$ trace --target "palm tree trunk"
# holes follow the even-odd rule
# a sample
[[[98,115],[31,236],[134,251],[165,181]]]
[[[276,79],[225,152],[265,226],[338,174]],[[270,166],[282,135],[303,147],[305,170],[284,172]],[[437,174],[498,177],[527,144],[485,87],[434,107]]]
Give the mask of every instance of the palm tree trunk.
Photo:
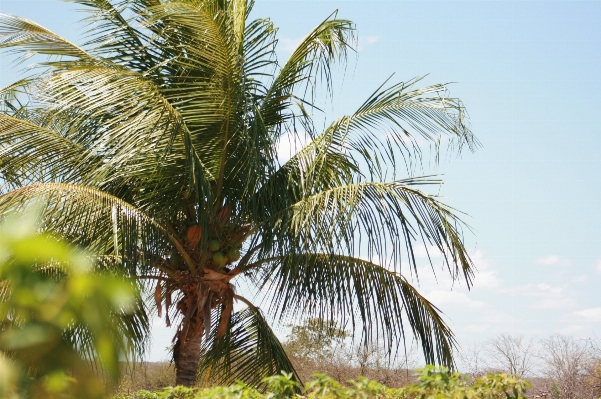
[[[193,328],[197,326],[190,326],[185,342],[182,342],[181,337],[178,336],[174,349],[174,360],[176,372],[176,384],[191,387],[196,383],[203,332],[203,328]]]

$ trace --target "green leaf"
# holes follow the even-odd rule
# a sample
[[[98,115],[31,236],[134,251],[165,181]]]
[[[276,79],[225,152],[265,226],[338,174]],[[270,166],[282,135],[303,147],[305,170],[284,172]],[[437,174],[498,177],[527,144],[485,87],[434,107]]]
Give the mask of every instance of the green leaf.
[[[249,307],[232,315],[228,331],[225,336],[220,339],[216,340],[205,341],[203,346],[199,371],[201,378],[207,378],[223,384],[230,384],[237,380],[253,386],[259,386],[263,379],[283,372],[292,373],[296,382],[300,380],[279,341],[265,319],[261,311],[257,308]]]
[[[290,317],[297,319],[301,317],[313,317],[338,323],[341,327],[350,324],[352,334],[356,334],[355,329],[360,328],[362,341],[367,344],[382,343],[390,353],[406,339],[407,326],[420,342],[426,362],[453,366],[452,350],[455,344],[455,338],[436,307],[421,295],[405,278],[372,262],[343,255],[309,253],[289,255],[261,261],[251,267],[261,267],[262,290],[273,293],[268,297],[270,313],[281,318]]]

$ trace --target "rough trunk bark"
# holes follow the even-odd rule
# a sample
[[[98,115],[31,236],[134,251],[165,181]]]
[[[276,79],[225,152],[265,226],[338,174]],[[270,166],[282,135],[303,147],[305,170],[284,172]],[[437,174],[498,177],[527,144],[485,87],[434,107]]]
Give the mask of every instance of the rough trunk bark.
[[[176,384],[191,387],[195,384],[197,375],[203,331],[195,326],[190,326],[185,342],[182,342],[181,338],[178,336],[174,349],[174,360],[176,372]]]

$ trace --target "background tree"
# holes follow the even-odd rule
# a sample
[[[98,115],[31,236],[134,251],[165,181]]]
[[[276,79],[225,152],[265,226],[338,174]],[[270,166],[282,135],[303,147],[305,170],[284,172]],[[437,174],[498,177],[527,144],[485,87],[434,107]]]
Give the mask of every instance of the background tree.
[[[593,393],[597,388],[591,378],[594,374],[595,358],[594,346],[590,340],[579,340],[574,337],[556,334],[540,342],[542,347],[541,356],[544,363],[544,373],[546,377],[550,379],[556,388],[557,394],[561,399],[588,398],[593,397]]]
[[[490,341],[487,345],[478,343],[470,345],[462,346],[456,355],[458,366],[458,370],[462,373],[466,374],[470,378],[472,382],[477,378],[486,374],[489,370],[489,366],[486,358],[486,354],[489,350]]]
[[[313,318],[300,325],[293,326],[283,345],[300,377],[304,380],[308,380],[316,373],[324,373],[341,383],[345,383],[360,376],[372,379],[391,387],[400,387],[406,385],[414,380],[414,374],[418,365],[417,356],[417,349],[414,342],[403,352],[391,355],[381,346],[372,345],[368,346],[350,340],[347,332],[338,328],[334,323]]]
[[[252,2],[237,0],[73,0],[86,7],[87,41],[80,47],[29,20],[7,15],[0,17],[0,45],[26,55],[49,55],[34,74],[2,90],[0,124],[0,171],[4,182],[0,198],[0,213],[20,210],[34,200],[45,204],[40,226],[94,253],[100,268],[119,270],[138,279],[143,289],[152,295],[156,314],[178,325],[173,353],[178,384],[193,385],[198,371],[226,381],[240,379],[255,385],[265,376],[294,370],[260,308],[235,292],[234,280],[269,293],[265,309],[274,321],[286,317],[317,317],[351,327],[365,343],[380,341],[390,349],[401,343],[409,330],[419,339],[427,363],[452,364],[453,335],[436,308],[417,292],[405,276],[418,271],[413,251],[416,245],[435,245],[441,253],[451,277],[471,282],[472,264],[463,244],[461,219],[437,197],[419,189],[440,181],[425,177],[397,178],[400,159],[408,162],[420,154],[416,138],[436,143],[447,137],[453,149],[476,146],[461,101],[447,96],[444,84],[417,88],[418,79],[380,86],[353,114],[337,119],[318,132],[313,122],[315,90],[321,83],[331,89],[331,64],[344,61],[355,42],[353,23],[333,14],[310,31],[285,63],[276,58],[277,30],[268,19],[250,19]],[[300,129],[311,137],[310,143],[283,165],[276,158],[277,144],[285,134],[299,134]],[[234,300],[249,307],[234,313]],[[138,328],[138,339],[145,339],[145,328]]]
[[[522,336],[517,336],[506,334],[501,334],[490,341],[487,350],[488,355],[490,359],[489,367],[493,369],[505,372],[515,377],[523,378],[531,375],[534,371],[536,360],[536,354],[533,339],[526,339]]]
[[[302,358],[320,363],[334,356],[337,347],[342,345],[344,340],[348,335],[347,332],[338,328],[335,322],[327,322],[316,318],[312,318],[302,325],[293,326],[290,333],[287,337],[284,347],[287,353],[294,358]]]

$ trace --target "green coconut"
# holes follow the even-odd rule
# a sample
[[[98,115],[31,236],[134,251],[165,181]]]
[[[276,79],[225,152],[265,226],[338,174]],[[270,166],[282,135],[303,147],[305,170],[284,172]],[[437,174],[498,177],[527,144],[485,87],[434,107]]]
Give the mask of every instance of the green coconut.
[[[217,268],[221,268],[225,266],[228,261],[228,258],[221,252],[214,252],[212,256],[212,260],[215,265]]]
[[[227,257],[232,261],[236,261],[240,259],[240,253],[239,249],[234,248],[230,248],[227,253]]]
[[[222,243],[218,240],[210,240],[209,243],[209,250],[212,252],[220,251]]]

